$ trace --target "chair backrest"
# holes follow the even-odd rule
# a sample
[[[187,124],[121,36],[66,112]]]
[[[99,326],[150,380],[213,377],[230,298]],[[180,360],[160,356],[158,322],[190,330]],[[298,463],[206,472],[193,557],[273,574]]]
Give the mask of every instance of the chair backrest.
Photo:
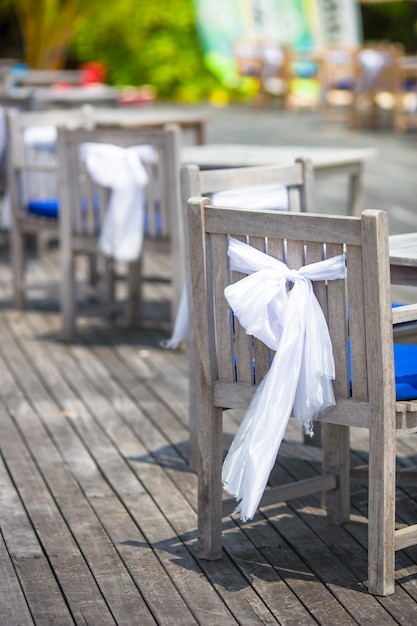
[[[344,46],[337,46],[336,45],[326,47],[321,56],[320,73],[320,77],[322,88],[325,93],[331,90],[352,90],[354,85],[355,73],[355,63],[356,47]]]
[[[356,74],[355,85],[355,91],[359,93],[364,93],[368,92],[372,94],[379,92],[387,92],[391,94],[396,93],[399,79],[398,66],[398,58],[404,54],[404,48],[401,44],[388,42],[378,42],[374,44],[370,43],[356,50],[355,58],[355,70]]]
[[[140,159],[148,174],[149,182],[146,186],[147,214],[147,224],[146,235],[151,239],[169,239],[173,228],[177,228],[176,203],[176,191],[179,187],[178,178],[178,126],[172,125],[158,130],[129,129],[113,127],[85,129],[70,129],[63,127],[58,127],[58,145],[60,164],[67,166],[62,168],[61,178],[65,183],[64,193],[74,197],[72,211],[73,220],[72,227],[73,233],[79,236],[97,233],[100,225],[97,221],[97,209],[93,209],[96,202],[94,194],[99,192],[98,185],[94,183],[80,154],[80,146],[85,143],[111,144],[124,148],[136,146],[151,146],[151,150],[145,152]],[[81,198],[85,198],[84,202],[80,202]]]
[[[82,120],[81,111],[50,111],[46,113],[24,112],[13,109],[7,109],[7,155],[12,209],[19,212],[22,219],[30,217],[32,225],[36,218],[36,214],[29,215],[27,211],[29,203],[50,200],[56,203],[58,198],[56,144],[56,128],[58,124],[79,125]]]
[[[287,188],[287,210],[295,211],[312,212],[315,206],[314,187],[314,173],[312,161],[305,159],[298,159],[295,163],[286,165],[267,165],[254,167],[236,168],[226,168],[214,170],[201,170],[197,165],[184,165],[181,169],[181,183],[182,203],[184,207],[191,196],[211,196],[215,193],[242,189],[242,197],[248,188],[259,188],[259,194],[262,195],[262,188],[273,186]],[[241,203],[236,206],[246,206]]]
[[[387,214],[382,211],[365,211],[360,218],[270,211],[259,212],[211,207],[209,199],[191,198],[188,205],[189,231],[192,282],[193,312],[196,331],[200,398],[206,398],[218,407],[243,409],[247,407],[258,384],[270,367],[271,351],[261,342],[248,335],[231,312],[224,296],[225,287],[243,277],[241,273],[231,272],[227,248],[231,235],[281,260],[291,269],[345,253],[348,278],[342,280],[314,282],[314,290],[327,321],[332,342],[336,372],[334,387],[337,405],[325,412],[321,420],[360,426],[369,426],[371,407],[391,406],[394,416],[395,396],[392,348],[392,325]]]
[[[184,278],[184,259],[183,220],[180,208],[179,181],[179,128],[175,125],[169,125],[161,129],[130,129],[117,127],[93,128],[89,130],[58,127],[59,178],[61,214],[61,237],[68,241],[79,250],[86,246],[87,251],[96,242],[100,231],[109,196],[109,189],[94,182],[80,153],[80,147],[87,142],[98,144],[111,144],[124,148],[136,146],[144,146],[146,154],[140,160],[147,171],[148,181],[145,187],[146,208],[145,231],[145,245],[155,244],[158,249],[166,248],[173,257],[172,269],[176,274],[174,292],[174,302],[178,302],[181,282]]]

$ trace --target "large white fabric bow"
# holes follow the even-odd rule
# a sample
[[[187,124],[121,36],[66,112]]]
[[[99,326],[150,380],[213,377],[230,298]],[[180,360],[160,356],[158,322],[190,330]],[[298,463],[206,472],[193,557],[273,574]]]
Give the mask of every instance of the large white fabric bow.
[[[296,418],[311,434],[313,418],[335,402],[331,380],[335,377],[332,346],[325,318],[313,291],[311,281],[344,278],[346,274],[345,257],[341,255],[291,271],[284,263],[231,237],[228,250],[231,269],[249,275],[225,289],[225,297],[247,334],[257,337],[276,353],[269,371],[259,386],[232,443],[222,468],[222,479],[225,489],[240,502],[235,511],[243,521],[253,518],[272,470],[292,409]]]
[[[80,146],[80,157],[85,161],[87,169],[94,181],[103,186],[110,187],[112,191],[100,234],[99,247],[104,254],[117,260],[127,262],[134,261],[140,257],[143,242],[144,230],[145,188],[148,181],[148,177],[142,162],[143,156],[149,158],[149,146],[136,146],[124,148],[111,144],[106,144],[87,142]]]

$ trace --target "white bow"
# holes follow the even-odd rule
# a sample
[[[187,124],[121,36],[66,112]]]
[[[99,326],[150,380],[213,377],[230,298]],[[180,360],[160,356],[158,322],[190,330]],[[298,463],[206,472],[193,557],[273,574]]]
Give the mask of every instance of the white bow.
[[[272,469],[292,411],[296,419],[312,434],[312,421],[321,412],[335,403],[331,380],[335,375],[331,341],[323,313],[313,291],[311,281],[346,278],[345,256],[341,255],[291,271],[284,263],[231,237],[228,250],[231,269],[249,275],[225,289],[226,299],[247,334],[257,337],[276,353],[269,371],[259,386],[232,443],[222,468],[222,479],[225,489],[240,502],[235,511],[245,521],[252,518],[258,506]],[[293,283],[292,289],[287,288],[289,283]]]
[[[144,233],[144,216],[145,198],[144,189],[148,181],[148,176],[140,158],[149,151],[149,146],[136,146],[124,148],[111,144],[87,143],[80,145],[80,155],[94,181],[103,186],[110,187],[112,191],[100,234],[99,245],[101,251],[107,256],[126,262],[134,261],[140,257]]]

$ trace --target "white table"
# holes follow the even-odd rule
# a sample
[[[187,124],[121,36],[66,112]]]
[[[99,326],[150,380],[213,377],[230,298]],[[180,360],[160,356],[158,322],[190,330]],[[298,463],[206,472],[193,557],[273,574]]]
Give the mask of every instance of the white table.
[[[349,215],[359,215],[363,207],[363,192],[362,187],[363,165],[366,160],[377,155],[376,150],[369,148],[354,149],[299,146],[262,146],[246,144],[204,144],[206,145],[185,147],[182,150],[181,159],[183,164],[195,164],[202,168],[239,167],[293,162],[296,158],[307,158],[312,161],[316,174],[341,171],[349,175],[349,194],[347,211]]]
[[[160,127],[169,124],[177,124],[184,130],[191,130],[195,135],[195,140],[197,144],[203,144],[205,140],[205,127],[210,115],[208,110],[194,108],[176,107],[156,107],[152,106],[148,108],[141,106],[136,107],[120,107],[115,109],[107,108],[95,108],[90,110],[91,119],[97,124],[101,126],[112,125],[116,124],[121,127],[127,128],[144,127]]]
[[[389,236],[391,276],[391,281],[393,284],[404,285],[417,286],[417,232]]]

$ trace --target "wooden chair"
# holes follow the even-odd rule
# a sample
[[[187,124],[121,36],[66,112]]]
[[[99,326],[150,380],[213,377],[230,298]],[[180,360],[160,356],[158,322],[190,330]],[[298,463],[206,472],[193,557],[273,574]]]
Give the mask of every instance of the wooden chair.
[[[318,416],[323,428],[323,475],[302,481],[266,490],[260,506],[305,495],[315,491],[326,491],[328,519],[336,524],[349,520],[349,426],[369,428],[368,587],[370,594],[388,595],[394,592],[395,551],[417,543],[417,525],[395,529],[395,432],[410,433],[417,431],[417,400],[395,401],[399,391],[394,374],[393,338],[392,323],[417,317],[417,305],[392,310],[390,299],[390,279],[387,213],[380,211],[364,211],[360,218],[268,211],[260,212],[212,207],[208,198],[191,198],[188,207],[193,308],[197,351],[196,377],[199,395],[198,436],[198,510],[199,556],[205,559],[220,559],[222,554],[222,516],[229,514],[236,505],[235,499],[222,501],[222,413],[229,408],[247,409],[260,381],[269,370],[271,353],[262,342],[246,334],[234,315],[232,325],[229,307],[224,296],[225,287],[241,278],[242,274],[231,272],[227,252],[230,236],[246,241],[296,270],[306,264],[345,253],[348,278],[312,283],[328,325],[335,362],[334,390],[337,403]],[[417,359],[414,355],[414,385],[417,386]]]
[[[30,112],[23,112],[9,108],[7,112],[7,138],[6,151],[7,185],[10,195],[11,212],[10,219],[11,259],[13,279],[13,303],[16,308],[23,309],[25,298],[25,251],[28,236],[33,236],[40,250],[44,245],[46,239],[58,238],[58,223],[53,209],[48,211],[58,192],[57,183],[57,165],[55,145],[56,137],[54,127],[61,123],[69,123],[68,113],[64,115],[59,112],[50,112],[47,116]]]
[[[75,175],[72,181],[70,171],[76,172],[83,167],[78,158],[78,146],[87,140],[113,142],[128,145],[153,144],[159,158],[158,163],[148,164],[149,182],[146,188],[147,199],[147,221],[145,247],[172,254],[173,282],[172,311],[176,309],[183,280],[184,248],[182,233],[182,216],[179,210],[179,132],[177,125],[147,132],[140,128],[123,130],[109,124],[105,128],[92,130],[93,123],[78,110],[61,110],[38,113],[8,110],[8,156],[7,161],[8,181],[11,197],[11,249],[14,297],[14,307],[23,310],[25,303],[25,256],[27,235],[31,234],[39,238],[54,238],[68,245],[63,262],[63,270],[66,278],[62,304],[64,311],[63,338],[71,341],[75,328],[75,295],[71,272],[74,268],[74,254],[85,250],[90,260],[89,280],[92,287],[97,273],[97,244],[104,204],[100,210],[97,204],[100,198],[104,202],[109,194],[96,189],[94,215],[92,206],[87,199],[93,191],[79,190],[79,195],[83,197],[83,219],[73,207],[74,214],[65,229],[63,241],[61,234],[62,225],[58,219],[59,204],[69,207],[74,199],[70,194],[75,194],[78,181],[87,184],[84,169],[81,178]],[[133,282],[140,275],[139,268],[135,272],[131,267],[131,304],[128,308],[128,321],[138,321],[140,305],[140,285]],[[106,263],[104,294],[110,299],[112,282],[111,263]],[[57,152],[57,127],[62,128],[61,143],[68,140],[68,146]],[[36,128],[37,141],[26,142],[25,135],[30,128]],[[77,225],[83,225],[84,231],[70,230]],[[84,127],[86,123],[90,129],[89,133]],[[76,222],[75,214],[82,221]],[[71,130],[78,127],[79,131]]]
[[[398,79],[397,80],[397,91],[395,95],[394,124],[394,130],[397,132],[403,132],[417,127],[417,55],[402,55],[396,57]]]
[[[252,194],[257,189],[261,200],[264,189],[268,189],[268,196],[276,194],[279,202],[283,187],[288,191],[288,207],[281,207],[293,211],[314,212],[315,202],[314,172],[312,161],[301,159],[294,163],[287,165],[279,165],[237,168],[227,168],[216,170],[201,170],[197,165],[186,165],[181,168],[181,189],[182,205],[185,209],[189,198],[196,196],[208,196],[212,197],[231,190],[241,191],[242,195],[247,195],[250,187],[249,199],[252,203]],[[197,447],[196,443],[197,433],[197,415],[199,403],[195,379],[196,373],[196,354],[192,308],[191,292],[188,293],[189,325],[189,366],[190,376],[189,399],[190,429],[190,466],[196,470],[197,464]],[[187,285],[191,285],[190,259],[186,259]],[[185,217],[183,226],[187,229],[187,222]],[[185,237],[188,237],[186,229]],[[273,191],[271,195],[271,185]]]
[[[288,107],[289,84],[292,76],[292,67],[293,55],[288,47],[272,40],[243,38],[235,41],[233,49],[238,75],[245,77],[252,77],[258,84],[257,104],[263,105],[272,98],[281,98],[284,108]]]
[[[319,77],[320,75],[321,99],[322,111],[326,121],[337,121],[345,119],[352,103],[355,75],[355,60],[356,48],[347,46],[329,46],[323,50],[321,56]]]
[[[148,175],[148,183],[145,188],[146,205],[143,255],[128,264],[128,302],[126,316],[129,325],[142,321],[142,257],[150,250],[169,253],[171,257],[172,279],[172,314],[175,313],[184,279],[184,246],[182,220],[179,197],[179,129],[175,124],[159,129],[150,130],[113,128],[102,128],[69,130],[63,127],[58,128],[58,141],[60,205],[60,241],[62,272],[61,303],[63,319],[63,339],[71,342],[75,331],[76,309],[76,283],[75,262],[79,255],[90,255],[97,252],[100,232],[109,194],[99,185],[95,184],[80,153],[80,147],[87,142],[116,145],[125,148],[136,146],[152,146],[156,154],[156,162],[144,162]],[[115,259],[106,257],[103,292],[108,306],[112,300],[114,277],[112,271]]]
[[[355,56],[355,83],[352,102],[350,108],[350,126],[357,130],[364,122],[368,122],[370,126],[376,128],[389,118],[390,125],[394,121],[396,105],[396,95],[398,91],[399,76],[398,69],[399,58],[404,55],[404,48],[401,44],[382,42],[369,44],[358,49]]]

